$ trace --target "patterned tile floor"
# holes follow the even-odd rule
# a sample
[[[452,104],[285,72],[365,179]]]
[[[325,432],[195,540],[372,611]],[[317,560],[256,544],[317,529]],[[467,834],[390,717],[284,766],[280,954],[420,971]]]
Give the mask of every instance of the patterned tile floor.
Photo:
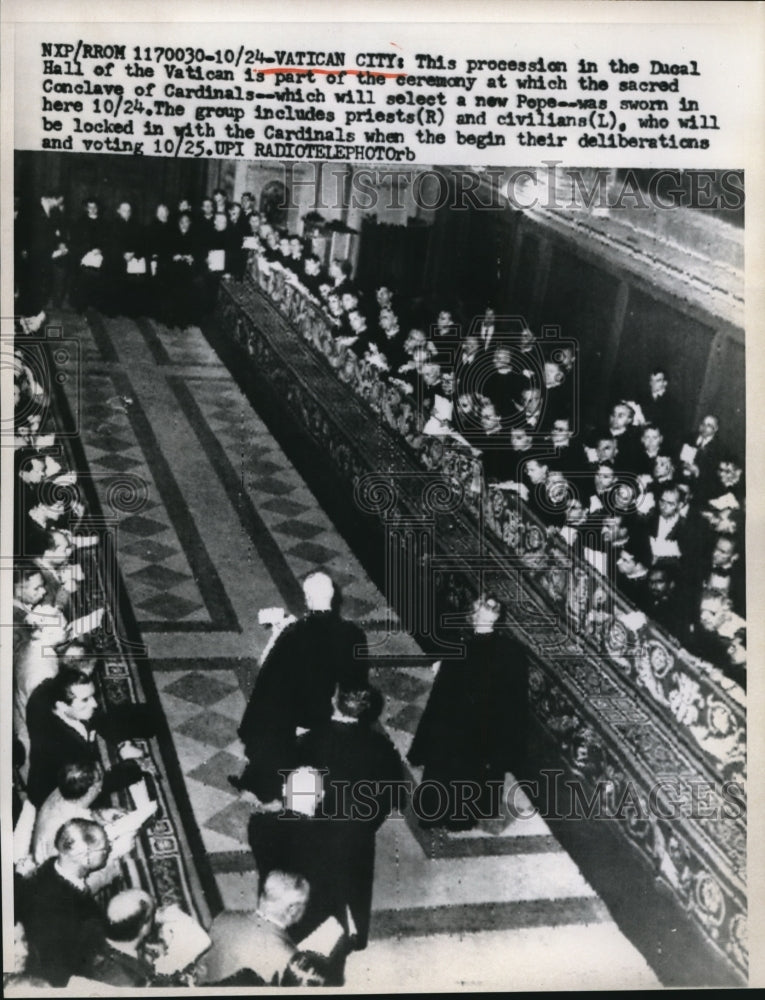
[[[118,512],[118,557],[128,594],[144,640],[193,811],[225,907],[251,909],[258,885],[245,837],[249,810],[230,786],[227,775],[241,771],[243,756],[236,732],[267,636],[257,622],[257,608],[276,605],[300,612],[299,578],[321,564],[343,587],[345,614],[371,630],[394,629],[384,652],[396,651],[401,661],[373,669],[373,679],[387,697],[383,723],[402,755],[406,753],[433,679],[428,667],[405,665],[421,652],[409,636],[396,633],[396,618],[326,514],[197,328],[172,332],[147,320],[64,317],[66,329],[81,340],[86,402],[81,436],[105,513],[118,475],[137,475],[146,483],[146,502]],[[500,947],[504,956],[518,949],[516,964],[532,967],[527,957],[549,947],[561,963],[574,938],[587,943],[568,971],[583,970],[581,983],[645,986],[657,984],[642,958],[618,931],[605,907],[541,820],[501,822],[500,829],[463,838],[415,831],[404,818],[392,817],[379,832],[370,948],[349,965],[349,985],[364,987],[388,974],[388,987],[411,982],[408,966],[434,969],[433,958],[442,951],[462,965],[444,981],[483,983]],[[502,983],[517,988],[565,978],[530,972]]]

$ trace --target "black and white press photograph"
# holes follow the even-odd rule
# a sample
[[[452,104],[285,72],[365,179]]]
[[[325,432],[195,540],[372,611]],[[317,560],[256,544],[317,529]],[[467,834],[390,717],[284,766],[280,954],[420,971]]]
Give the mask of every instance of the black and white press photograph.
[[[13,457],[12,882],[13,967],[3,969],[8,997],[42,986],[107,997],[113,989],[325,986],[357,992],[612,989],[742,985],[747,979],[746,802],[747,625],[744,310],[745,171],[509,165],[505,167],[135,156],[17,150],[14,157],[14,425],[4,431],[4,460]]]

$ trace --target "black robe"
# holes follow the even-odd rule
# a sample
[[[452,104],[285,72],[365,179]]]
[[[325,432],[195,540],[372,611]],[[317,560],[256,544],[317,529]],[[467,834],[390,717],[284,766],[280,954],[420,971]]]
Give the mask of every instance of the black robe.
[[[332,714],[332,697],[338,684],[346,688],[363,688],[367,684],[368,665],[365,659],[366,639],[362,629],[333,612],[311,612],[302,619],[286,627],[274,644],[258,674],[252,694],[238,731],[250,762],[241,778],[242,786],[252,791],[264,802],[280,797],[283,779],[279,772],[294,769],[297,759],[296,727],[310,729],[329,721]]]
[[[333,874],[335,883],[334,891],[349,908],[356,928],[356,948],[366,948],[371,914],[376,832],[393,809],[403,806],[401,783],[404,775],[402,762],[393,744],[383,732],[362,722],[354,723],[333,720],[307,733],[299,742],[298,763],[328,771],[323,779],[324,797],[318,811],[334,835],[333,855],[341,862]]]
[[[488,781],[503,781],[506,770],[516,772],[523,767],[526,745],[528,691],[526,653],[521,645],[496,631],[486,634],[473,634],[468,638],[464,657],[458,660],[443,660],[407,757],[412,764],[424,766],[423,781],[437,781],[446,788],[446,796],[421,796],[421,820],[431,817],[434,824],[457,827],[474,825],[464,810],[455,809],[456,782],[473,782],[482,789],[477,806],[484,813],[491,808]],[[438,812],[444,801],[449,807]]]
[[[91,218],[84,214],[73,228],[72,240],[73,244],[70,264],[72,268],[72,281],[70,299],[74,308],[82,312],[90,306],[100,310],[103,305],[103,297],[106,285],[107,263],[105,259],[109,249],[109,236],[105,220],[101,217]],[[101,251],[104,258],[100,267],[84,266],[81,262],[85,255],[96,249]]]

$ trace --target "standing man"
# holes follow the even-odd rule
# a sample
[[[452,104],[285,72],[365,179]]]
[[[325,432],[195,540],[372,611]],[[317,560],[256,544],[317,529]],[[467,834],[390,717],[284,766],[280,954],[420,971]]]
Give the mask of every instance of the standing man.
[[[357,691],[338,690],[333,701],[334,709],[331,720],[305,735],[300,742],[300,762],[325,771],[323,798],[317,810],[317,816],[326,820],[332,836],[325,846],[331,849],[323,858],[328,877],[332,879],[335,891],[348,907],[355,929],[351,943],[357,949],[364,949],[367,944],[371,914],[376,832],[393,809],[402,807],[404,770],[399,754],[386,734],[375,726],[383,706],[382,694],[373,687]],[[321,886],[315,885],[317,895]]]
[[[366,687],[368,674],[366,638],[362,629],[340,616],[334,583],[326,573],[317,570],[304,579],[303,590],[307,612],[302,618],[287,625],[266,652],[238,732],[250,762],[241,777],[232,779],[235,787],[252,792],[263,804],[280,798],[283,779],[280,771],[293,770],[297,762],[297,729],[308,730],[329,721],[332,715],[332,699],[337,685],[346,690]]]
[[[522,764],[526,751],[527,689],[527,661],[524,648],[496,628],[503,609],[495,598],[487,595],[474,602],[472,612],[473,634],[467,639],[464,659],[444,661],[440,666],[408,755],[411,764],[424,766],[421,790],[412,802],[422,826],[461,830],[473,828],[480,818],[491,818],[498,810],[498,795],[507,771],[516,772]]]
[[[20,312],[25,321],[23,325],[26,333],[38,330],[45,318],[45,310],[54,292],[57,262],[68,254],[64,224],[63,209],[64,199],[60,191],[52,188],[46,190],[28,217],[22,217],[22,229],[26,253],[26,266],[23,272],[23,280],[20,284]]]

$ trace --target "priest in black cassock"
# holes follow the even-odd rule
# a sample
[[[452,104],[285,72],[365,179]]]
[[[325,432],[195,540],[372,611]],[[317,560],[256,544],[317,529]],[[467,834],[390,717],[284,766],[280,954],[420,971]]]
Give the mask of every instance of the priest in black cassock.
[[[419,723],[408,757],[411,764],[424,766],[423,785],[413,804],[423,826],[441,826],[455,830],[472,828],[481,819],[497,815],[499,795],[506,771],[517,772],[522,766],[526,748],[527,690],[527,658],[523,647],[497,628],[502,609],[495,597],[483,596],[473,604],[472,633],[468,638],[463,658],[441,662],[429,699]]]
[[[332,699],[338,685],[344,689],[366,688],[368,671],[365,634],[359,626],[342,618],[339,612],[334,584],[326,573],[317,570],[306,577],[303,586],[307,615],[285,626],[263,658],[253,691],[238,731],[245,748],[249,763],[241,777],[229,779],[235,787],[251,792],[264,804],[281,798],[283,771],[292,771],[297,763],[297,730],[311,730],[329,721],[333,713]]]

